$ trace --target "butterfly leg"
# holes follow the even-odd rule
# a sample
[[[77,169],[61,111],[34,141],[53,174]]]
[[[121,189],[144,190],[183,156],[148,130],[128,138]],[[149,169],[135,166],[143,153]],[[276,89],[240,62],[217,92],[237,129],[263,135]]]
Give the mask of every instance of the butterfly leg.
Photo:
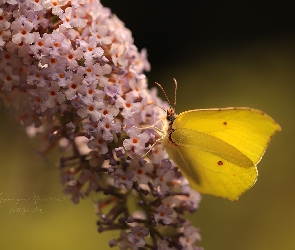
[[[159,119],[161,120],[159,120],[155,123],[153,125],[144,127],[140,127],[132,126],[134,128],[141,129],[139,130],[144,130],[150,128],[152,128],[158,132],[162,134],[165,134],[163,133],[165,132],[160,129],[154,126],[158,123],[161,122],[163,123],[161,124],[165,124],[163,122],[163,120]]]
[[[162,138],[157,139],[153,144],[152,144],[150,148],[145,154],[140,157],[143,158],[153,149],[153,148],[158,142],[162,141]]]

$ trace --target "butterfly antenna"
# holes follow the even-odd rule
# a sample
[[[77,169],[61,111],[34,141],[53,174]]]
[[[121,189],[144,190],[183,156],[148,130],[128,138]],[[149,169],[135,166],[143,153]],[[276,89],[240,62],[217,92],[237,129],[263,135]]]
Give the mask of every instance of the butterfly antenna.
[[[156,82],[154,83],[158,85],[158,86],[163,92],[165,96],[167,101],[168,101],[169,106],[171,106],[170,102],[165,91],[164,90],[164,89],[161,84],[160,84]]]
[[[166,112],[166,110],[155,103],[153,104],[155,105],[161,109],[165,112]]]
[[[173,78],[175,86],[175,90],[174,99],[174,110],[176,110],[176,103],[177,97],[176,99],[177,89],[177,82],[175,78]]]

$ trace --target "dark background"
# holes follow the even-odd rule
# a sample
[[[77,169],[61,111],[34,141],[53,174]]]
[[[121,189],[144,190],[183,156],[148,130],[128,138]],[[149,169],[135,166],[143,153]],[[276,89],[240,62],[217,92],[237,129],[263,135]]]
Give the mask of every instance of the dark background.
[[[112,12],[118,16],[132,32],[136,46],[140,49],[147,48],[149,56],[149,60],[153,69],[158,69],[166,66],[170,60],[187,60],[193,52],[200,56],[208,56],[222,46],[239,47],[258,40],[279,38],[295,34],[295,29],[294,8],[291,7],[291,1],[206,1],[202,0],[198,1],[149,1],[127,0],[114,1],[110,0],[103,0],[102,3],[106,6],[111,8]]]
[[[235,106],[244,106],[260,109],[270,115],[282,126],[282,130],[272,140],[262,160],[258,165],[259,175],[257,183],[236,202],[229,201],[209,196],[203,196],[199,209],[194,215],[189,216],[193,225],[201,229],[202,242],[198,244],[208,250],[260,250],[295,249],[294,235],[295,231],[295,169],[294,164],[295,142],[295,28],[294,9],[290,1],[177,1],[103,0],[103,4],[111,9],[125,24],[132,31],[135,45],[140,49],[147,48],[152,70],[148,73],[149,87],[154,87],[153,81],[161,82],[169,97],[173,99],[173,76],[178,80],[177,112],[199,108],[209,108]],[[91,198],[83,201],[77,206],[73,205],[68,196],[63,196],[56,163],[60,156],[57,152],[46,162],[36,152],[39,143],[27,137],[23,130],[16,125],[5,108],[1,106],[0,141],[0,228],[0,249],[47,250],[51,249],[80,250],[109,249],[107,243],[109,239],[118,237],[117,232],[97,233],[95,224],[96,220]],[[40,197],[38,201],[33,201],[34,194]],[[23,214],[16,208],[22,208],[26,210]],[[16,198],[25,199],[17,203]]]

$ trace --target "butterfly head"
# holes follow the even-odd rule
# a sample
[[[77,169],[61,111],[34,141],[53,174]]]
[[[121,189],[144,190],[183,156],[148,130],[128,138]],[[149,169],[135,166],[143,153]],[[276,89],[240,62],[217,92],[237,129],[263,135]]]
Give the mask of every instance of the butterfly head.
[[[172,107],[169,107],[166,112],[167,116],[166,114],[166,120],[167,120],[169,125],[172,125],[177,116],[177,115],[175,111]]]

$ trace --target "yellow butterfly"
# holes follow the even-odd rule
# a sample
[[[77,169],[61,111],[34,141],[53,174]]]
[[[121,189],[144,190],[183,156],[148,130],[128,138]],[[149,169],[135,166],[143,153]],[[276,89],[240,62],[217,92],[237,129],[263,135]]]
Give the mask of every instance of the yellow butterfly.
[[[166,121],[167,121],[162,140],[163,145],[170,157],[180,169],[183,174],[189,181],[192,188],[201,193],[213,195],[235,201],[256,182],[258,174],[256,166],[261,159],[273,135],[281,129],[280,125],[273,120],[270,116],[256,109],[242,107],[234,108],[204,109],[199,109],[187,111],[177,115],[171,106],[167,111]]]

